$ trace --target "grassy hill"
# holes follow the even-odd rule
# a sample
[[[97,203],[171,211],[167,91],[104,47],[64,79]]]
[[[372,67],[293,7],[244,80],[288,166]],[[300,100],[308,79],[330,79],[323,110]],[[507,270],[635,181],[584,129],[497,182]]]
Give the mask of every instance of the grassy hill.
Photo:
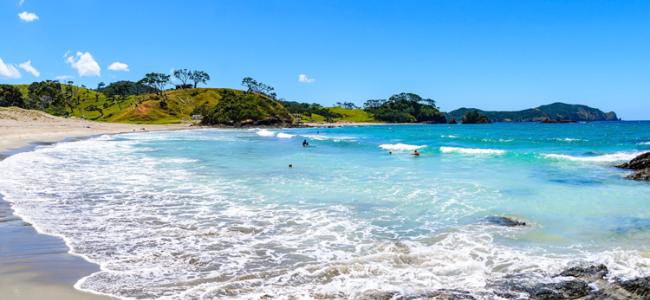
[[[244,95],[243,91],[233,89],[213,88],[205,88],[170,90],[164,92],[165,102],[163,96],[152,93],[148,94],[108,97],[100,92],[82,87],[63,85],[63,91],[70,99],[71,105],[65,108],[63,114],[80,118],[99,121],[123,123],[170,124],[185,122],[191,122],[193,113],[198,115],[197,108],[212,108],[218,104],[224,93],[231,92],[236,95]],[[20,91],[25,99],[29,98],[29,85],[15,85]],[[45,107],[44,111],[56,115],[62,115],[61,111],[54,111]],[[267,97],[266,101],[273,101]],[[279,110],[283,109],[280,104]],[[167,105],[162,105],[163,101]]]
[[[297,116],[300,120],[301,123],[320,123],[331,122],[354,123],[380,123],[383,121],[376,120],[372,114],[362,109],[350,109],[339,107],[324,107],[333,117],[329,118],[329,119],[325,116],[317,113],[303,114],[297,114]]]

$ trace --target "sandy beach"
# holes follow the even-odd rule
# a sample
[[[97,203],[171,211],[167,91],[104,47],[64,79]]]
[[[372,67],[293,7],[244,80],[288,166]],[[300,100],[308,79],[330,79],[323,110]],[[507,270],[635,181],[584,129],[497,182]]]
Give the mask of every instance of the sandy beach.
[[[78,291],[73,286],[78,279],[99,270],[98,266],[68,253],[69,249],[62,240],[56,237],[40,234],[29,224],[14,216],[9,204],[0,198],[0,294],[2,299],[52,299],[111,299],[106,297]],[[188,128],[190,124],[168,125],[141,125],[106,123],[101,123],[83,120],[57,117],[42,112],[15,108],[0,108],[0,159],[17,152],[30,150],[32,146],[44,143],[51,143],[68,139],[86,137],[101,134],[111,134],[136,131],[173,130]]]

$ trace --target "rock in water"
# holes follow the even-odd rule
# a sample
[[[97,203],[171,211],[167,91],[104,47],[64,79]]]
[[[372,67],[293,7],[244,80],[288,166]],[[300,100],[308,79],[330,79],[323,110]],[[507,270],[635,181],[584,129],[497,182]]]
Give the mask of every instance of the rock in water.
[[[486,218],[486,221],[491,224],[496,225],[509,227],[522,226],[526,226],[526,222],[520,221],[513,218],[508,217],[496,216],[490,216]]]
[[[636,157],[629,162],[618,165],[615,167],[622,168],[636,170],[641,170],[650,168],[650,152],[647,152]]]
[[[650,277],[645,277],[641,278],[638,278],[631,280],[620,282],[620,286],[624,288],[627,291],[637,296],[641,297],[641,299],[650,299]]]
[[[650,168],[645,169],[641,170],[634,172],[634,173],[627,176],[626,177],[626,178],[635,180],[650,181]]]
[[[633,159],[629,162],[615,166],[619,168],[630,169],[635,170],[635,172],[627,176],[626,178],[635,180],[650,181],[650,152],[642,154]]]
[[[576,299],[584,297],[590,294],[591,290],[588,284],[582,281],[574,280],[570,280],[557,283],[546,284],[542,284],[535,287],[529,292],[532,299]]]
[[[572,267],[561,272],[559,276],[582,278],[588,279],[589,278],[603,278],[609,272],[606,266],[602,264],[598,265],[593,265],[586,267]]]

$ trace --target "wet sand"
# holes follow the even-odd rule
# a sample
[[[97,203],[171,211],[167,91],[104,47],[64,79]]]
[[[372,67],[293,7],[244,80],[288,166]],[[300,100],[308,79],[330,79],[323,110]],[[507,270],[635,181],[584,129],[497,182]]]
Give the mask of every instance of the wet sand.
[[[87,262],[83,258],[68,254],[68,249],[62,240],[56,237],[40,234],[29,224],[14,216],[8,202],[0,199],[0,298],[8,300],[13,299],[47,299],[51,300],[60,299],[113,299],[111,298],[78,291],[73,286],[77,280],[100,269],[97,265]]]
[[[96,299],[112,299],[112,298],[75,290],[74,285],[79,279],[99,270],[99,266],[86,261],[82,258],[68,253],[69,249],[60,238],[39,233],[29,224],[14,215],[9,203],[2,199],[0,194],[0,299],[6,300],[21,299],[75,300]],[[111,134],[136,131],[173,130],[189,128],[189,124],[169,125],[151,125],[102,123],[70,118],[70,119],[52,116],[42,112],[15,108],[0,108],[0,160],[18,152],[29,151],[40,145],[45,145],[60,141],[87,137],[102,134]]]

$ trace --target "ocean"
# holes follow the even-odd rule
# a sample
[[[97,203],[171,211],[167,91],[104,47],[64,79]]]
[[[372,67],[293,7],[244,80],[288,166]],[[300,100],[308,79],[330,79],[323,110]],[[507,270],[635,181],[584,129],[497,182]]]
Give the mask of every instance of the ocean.
[[[124,298],[154,298],[185,299],[285,297],[310,298],[356,298],[373,291],[391,291],[404,296],[445,289],[466,291],[482,299],[497,294],[498,281],[515,276],[532,281],[547,280],[568,266],[604,263],[610,271],[609,280],[650,276],[650,184],[624,179],[628,171],[612,167],[650,149],[650,122],[599,122],[579,124],[501,123],[485,125],[396,125],[326,128],[270,129],[215,129],[119,134],[37,147],[35,151],[16,154],[0,162],[0,194],[11,203],[15,213],[43,233],[62,237],[73,253],[100,265],[101,270],[77,281],[77,289]],[[526,226],[508,227],[490,223],[491,217],[505,216],[526,222]],[[310,147],[300,145],[306,138]],[[419,158],[410,154],[417,149]]]

